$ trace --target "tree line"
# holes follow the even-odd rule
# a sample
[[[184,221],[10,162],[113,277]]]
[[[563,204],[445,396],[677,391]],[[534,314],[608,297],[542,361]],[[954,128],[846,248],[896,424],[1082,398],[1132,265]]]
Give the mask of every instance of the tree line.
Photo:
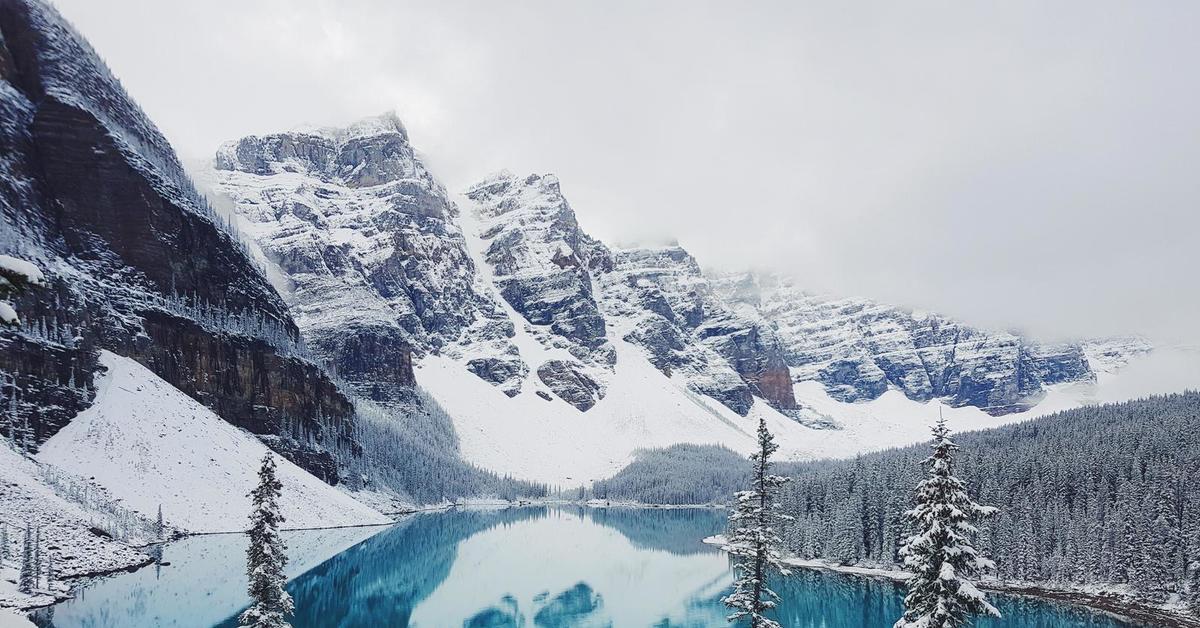
[[[1200,393],[1192,391],[1116,404],[1079,408],[1008,427],[960,435],[956,440],[964,449],[957,468],[972,497],[1000,509],[999,514],[980,523],[977,547],[995,562],[995,573],[1001,580],[1124,588],[1148,600],[1162,601],[1175,594],[1200,602],[1200,433]],[[801,557],[830,559],[845,563],[898,565],[905,532],[903,513],[912,506],[913,488],[920,479],[923,445],[862,456],[853,460],[810,463],[789,469],[793,479],[781,496],[785,512],[794,517],[782,531],[788,550]]]

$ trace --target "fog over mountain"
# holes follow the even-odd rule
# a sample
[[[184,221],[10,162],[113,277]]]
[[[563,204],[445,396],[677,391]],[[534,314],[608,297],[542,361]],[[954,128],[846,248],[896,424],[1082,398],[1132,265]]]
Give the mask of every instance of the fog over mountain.
[[[706,264],[756,266],[789,272],[811,288],[925,307],[983,325],[1023,328],[1049,337],[1141,332],[1166,341],[1197,342],[1200,308],[1196,168],[1200,156],[1200,88],[1190,68],[1200,49],[1192,31],[1200,5],[1178,2],[1153,5],[1114,2],[1010,3],[995,5],[840,3],[826,7],[756,4],[753,9],[702,3],[552,3],[417,6],[409,3],[292,1],[181,3],[61,0],[56,4],[88,37],[185,159],[210,157],[223,140],[305,124],[339,124],[394,108],[440,178],[457,191],[502,166],[518,172],[555,172],[569,190],[583,228],[605,241],[676,238]]]

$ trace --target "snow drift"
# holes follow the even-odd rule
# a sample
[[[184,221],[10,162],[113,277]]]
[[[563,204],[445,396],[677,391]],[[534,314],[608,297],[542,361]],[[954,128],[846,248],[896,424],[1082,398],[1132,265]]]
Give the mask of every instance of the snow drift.
[[[108,371],[99,378],[95,402],[43,445],[37,459],[92,479],[133,510],[153,518],[161,505],[166,524],[191,532],[239,531],[245,529],[251,504],[245,495],[254,486],[259,463],[268,448],[251,434],[234,427],[133,360],[103,351],[99,361]],[[283,484],[282,510],[288,528],[319,527],[386,523],[390,519],[323,482],[280,456],[277,460],[279,478]]]

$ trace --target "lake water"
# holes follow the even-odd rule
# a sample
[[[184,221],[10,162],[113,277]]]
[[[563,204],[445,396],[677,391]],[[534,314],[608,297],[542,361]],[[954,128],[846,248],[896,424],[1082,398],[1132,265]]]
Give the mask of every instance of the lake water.
[[[414,516],[395,526],[286,533],[290,557],[288,589],[296,600],[295,628],[349,627],[685,627],[727,626],[720,599],[733,583],[728,557],[700,540],[723,530],[725,519],[722,511],[567,507],[529,507],[498,510],[463,510]],[[164,548],[161,565],[99,581],[41,619],[42,625],[60,627],[233,627],[244,604],[244,535],[191,536]],[[779,620],[789,627],[853,628],[890,626],[900,614],[902,590],[892,582],[801,570],[774,583],[783,600]],[[1032,599],[991,596],[1006,618],[976,622],[981,628],[1118,628],[1132,625],[1096,613]]]

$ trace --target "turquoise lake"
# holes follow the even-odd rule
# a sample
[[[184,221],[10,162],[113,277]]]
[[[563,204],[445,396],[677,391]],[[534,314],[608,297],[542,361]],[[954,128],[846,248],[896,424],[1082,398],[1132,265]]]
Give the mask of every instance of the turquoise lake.
[[[404,627],[727,627],[720,599],[733,583],[728,557],[701,540],[724,529],[724,512],[715,510],[552,507],[528,507],[497,510],[473,509],[411,516],[395,526],[288,532],[290,590],[296,602],[295,628]],[[239,535],[194,536],[165,546],[160,565],[98,581],[73,600],[52,608],[39,622],[56,627],[233,627],[245,603],[243,566],[246,537]],[[889,627],[900,614],[902,589],[893,582],[800,569],[774,583],[783,600],[778,619],[789,628]],[[1006,617],[975,622],[980,628],[1117,628],[1135,625],[1083,609],[1035,599],[991,596]]]

